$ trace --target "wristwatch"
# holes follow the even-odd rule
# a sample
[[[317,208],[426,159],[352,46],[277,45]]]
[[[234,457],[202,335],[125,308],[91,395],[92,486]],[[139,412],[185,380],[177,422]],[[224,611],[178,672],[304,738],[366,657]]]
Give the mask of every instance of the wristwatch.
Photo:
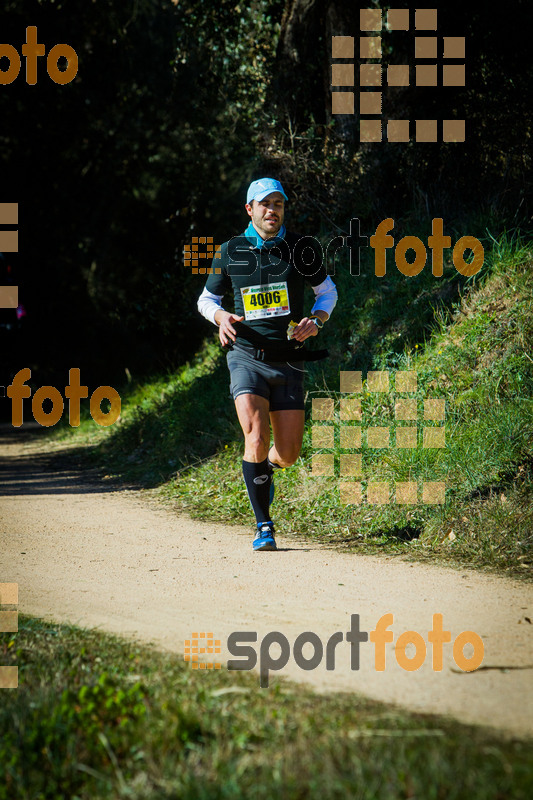
[[[310,318],[316,325],[319,330],[323,329],[324,323],[319,317],[315,316],[311,316]]]

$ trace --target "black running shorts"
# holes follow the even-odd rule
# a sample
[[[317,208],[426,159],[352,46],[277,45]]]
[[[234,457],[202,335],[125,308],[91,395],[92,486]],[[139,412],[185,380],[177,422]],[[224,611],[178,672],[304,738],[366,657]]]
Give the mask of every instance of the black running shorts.
[[[254,359],[251,353],[236,347],[227,353],[227,361],[230,372],[230,392],[235,400],[240,394],[256,394],[270,400],[270,411],[305,408],[304,400],[303,379],[305,368],[305,362],[297,361],[293,363],[281,362],[266,362]]]

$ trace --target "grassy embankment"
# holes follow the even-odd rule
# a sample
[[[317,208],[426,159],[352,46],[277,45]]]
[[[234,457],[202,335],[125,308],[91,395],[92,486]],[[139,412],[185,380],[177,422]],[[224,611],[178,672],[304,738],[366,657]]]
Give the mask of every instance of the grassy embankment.
[[[389,260],[388,275],[378,280],[365,250],[360,276],[350,276],[347,266],[336,271],[340,301],[322,336],[333,358],[309,365],[307,380],[307,422],[301,458],[294,467],[276,475],[276,500],[272,511],[280,534],[301,534],[362,552],[382,551],[468,563],[528,575],[533,565],[532,391],[533,383],[532,247],[519,237],[503,235],[497,241],[487,236],[483,270],[472,279],[463,280],[449,262],[441,279],[432,276],[429,263],[419,277],[405,278]],[[169,502],[197,517],[240,523],[251,521],[241,473],[242,439],[229,396],[227,368],[216,339],[210,335],[194,360],[174,374],[124,392],[122,420],[107,430],[97,430],[92,422],[83,424],[76,436],[96,445],[95,458],[107,471],[152,486],[161,484]],[[341,505],[339,495],[339,370],[389,370],[393,390],[396,370],[415,370],[418,378],[416,395],[418,414],[418,448],[414,449],[369,449],[363,434],[363,498],[367,479],[389,482],[391,503],[384,505]],[[325,396],[335,400],[335,450],[312,448],[311,400]],[[445,505],[397,505],[393,484],[408,481],[445,481]],[[446,399],[446,448],[422,448],[423,400],[436,397]],[[415,424],[395,421],[393,394],[371,393],[364,381],[362,397],[363,427]],[[335,477],[311,477],[311,455],[335,452]],[[396,227],[396,242],[404,233]],[[444,423],[428,421],[429,428]]]
[[[21,617],[18,634],[0,634],[1,663],[19,665],[19,689],[2,690],[0,753],[0,799],[38,800],[111,798],[203,800],[280,798],[384,800],[415,798],[433,800],[528,800],[533,788],[533,770],[529,742],[505,740],[489,732],[432,715],[411,714],[350,694],[321,696],[287,682],[274,681],[269,690],[259,689],[257,675],[226,671],[192,672],[178,656],[163,654],[106,635]]]

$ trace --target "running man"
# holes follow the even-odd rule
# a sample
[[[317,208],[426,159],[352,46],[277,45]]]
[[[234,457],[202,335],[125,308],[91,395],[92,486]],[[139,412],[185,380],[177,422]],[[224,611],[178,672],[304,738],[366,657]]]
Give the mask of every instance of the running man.
[[[306,351],[301,344],[311,336],[317,336],[336,304],[337,291],[321,260],[309,259],[310,251],[299,235],[287,232],[284,225],[284,205],[287,197],[280,182],[271,178],[262,178],[251,183],[247,193],[246,211],[251,219],[245,232],[222,245],[219,259],[212,259],[213,270],[198,301],[198,310],[204,317],[218,326],[220,342],[228,350],[227,361],[231,376],[230,389],[246,442],[242,465],[244,480],[257,523],[257,532],[253,542],[254,551],[276,550],[275,533],[269,510],[273,497],[273,471],[293,465],[300,454],[304,428],[304,403],[303,380],[305,361],[325,357],[327,351]],[[304,286],[306,281],[314,288],[315,301],[309,316],[303,313]],[[232,314],[221,306],[225,292],[232,292],[235,310]],[[270,447],[270,426],[274,444]]]

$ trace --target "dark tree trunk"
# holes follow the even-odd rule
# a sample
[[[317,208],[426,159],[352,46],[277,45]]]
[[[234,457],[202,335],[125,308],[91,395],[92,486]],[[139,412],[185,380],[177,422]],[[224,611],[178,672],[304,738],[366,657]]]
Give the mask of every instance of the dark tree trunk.
[[[286,0],[285,8],[283,13],[275,66],[275,78],[271,86],[269,101],[284,112],[285,119],[289,118],[292,126],[300,128],[313,120],[318,124],[327,124],[331,118],[331,36],[336,35],[354,35],[357,43],[359,6],[337,0]],[[355,142],[356,116],[337,116],[337,133],[343,140]]]

